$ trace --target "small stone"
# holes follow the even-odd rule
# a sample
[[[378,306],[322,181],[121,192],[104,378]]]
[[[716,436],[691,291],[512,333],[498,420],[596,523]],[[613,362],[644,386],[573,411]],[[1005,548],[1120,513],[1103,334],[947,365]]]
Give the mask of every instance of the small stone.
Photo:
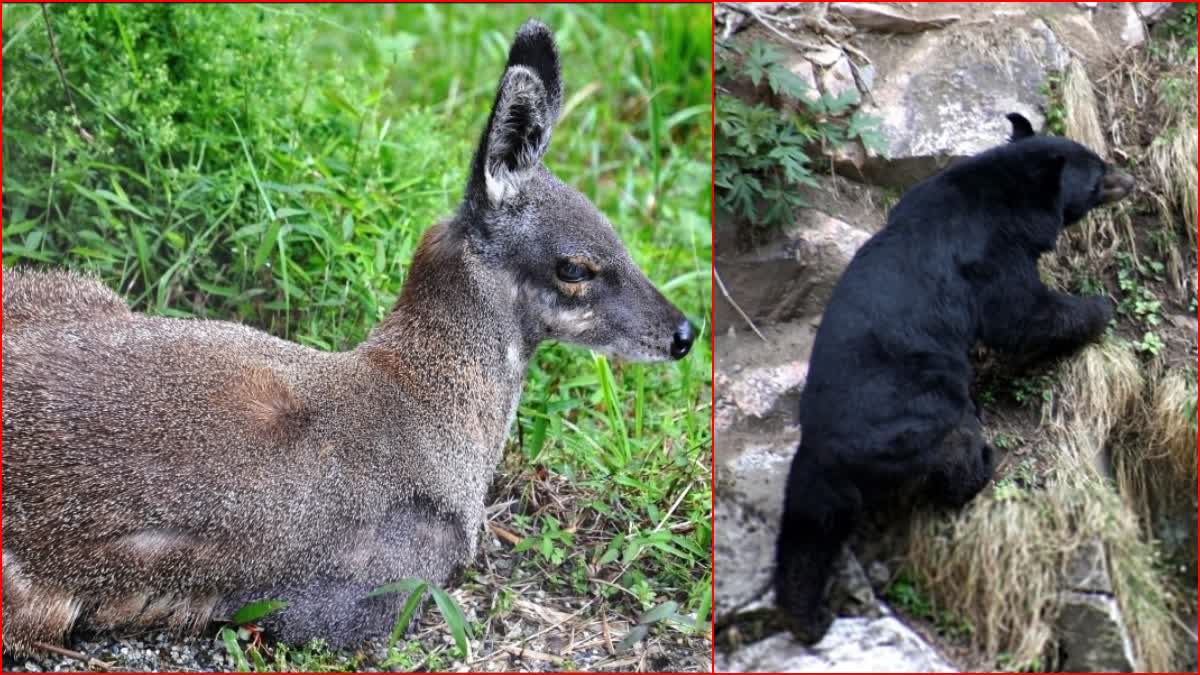
[[[804,56],[807,60],[823,68],[831,66],[845,56],[841,49],[834,47],[826,47],[822,49],[806,52]]]
[[[844,56],[825,71],[821,79],[822,86],[826,94],[832,97],[840,97],[848,93],[850,94],[850,103],[854,105],[860,102],[861,97],[855,81],[849,60]]]
[[[1169,2],[1135,2],[1137,12],[1147,23],[1152,24],[1160,20],[1175,3]]]
[[[866,64],[857,68],[859,81],[863,93],[867,93],[873,88],[876,72],[875,66],[871,64]]]
[[[872,586],[876,591],[881,592],[891,582],[891,574],[886,564],[880,561],[872,561],[867,568],[867,576]]]
[[[717,654],[716,671],[753,672],[956,672],[954,668],[917,634],[891,615],[878,618],[843,618],[835,620],[828,633],[818,644],[808,647],[800,644],[787,633],[778,633],[764,640],[748,645],[729,655]]]
[[[812,62],[802,58],[796,60],[788,66],[789,70],[804,82],[806,88],[802,98],[811,101],[816,101],[820,96],[820,92],[817,85],[814,68]]]

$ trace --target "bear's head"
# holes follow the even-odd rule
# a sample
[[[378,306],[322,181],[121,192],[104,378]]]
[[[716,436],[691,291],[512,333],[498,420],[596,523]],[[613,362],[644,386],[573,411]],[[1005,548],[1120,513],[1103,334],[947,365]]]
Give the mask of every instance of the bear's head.
[[[1082,219],[1092,208],[1121,200],[1133,191],[1134,181],[1130,175],[1113,167],[1088,148],[1067,138],[1036,135],[1030,122],[1019,113],[1011,113],[1006,116],[1012,125],[1011,143],[1020,143],[1032,150],[1036,146],[1037,154],[1046,160],[1043,169],[1048,177],[1058,176],[1064,225],[1070,225]]]

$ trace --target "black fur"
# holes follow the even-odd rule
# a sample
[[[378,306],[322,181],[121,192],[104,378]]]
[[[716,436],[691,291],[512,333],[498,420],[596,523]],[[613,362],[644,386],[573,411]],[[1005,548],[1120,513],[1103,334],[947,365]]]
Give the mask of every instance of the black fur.
[[[928,499],[953,508],[966,503],[989,482],[992,470],[991,448],[984,442],[969,392],[971,368],[967,354],[977,340],[995,349],[1027,357],[1045,358],[1065,355],[1100,336],[1111,316],[1113,306],[1107,298],[1070,296],[1049,289],[1038,279],[1037,258],[1054,247],[1059,232],[1098,204],[1124,196],[1132,182],[1086,148],[1067,139],[1035,136],[1027,119],[1011,114],[1014,141],[962,161],[913,187],[893,209],[886,227],[857,252],[835,289],[818,330],[800,408],[802,440],[789,472],[782,529],[778,542],[777,598],[801,641],[814,642],[822,637],[833,617],[824,600],[833,563],[863,514],[882,498],[921,485]],[[1110,184],[1122,187],[1119,196],[1104,196],[1102,187]]]

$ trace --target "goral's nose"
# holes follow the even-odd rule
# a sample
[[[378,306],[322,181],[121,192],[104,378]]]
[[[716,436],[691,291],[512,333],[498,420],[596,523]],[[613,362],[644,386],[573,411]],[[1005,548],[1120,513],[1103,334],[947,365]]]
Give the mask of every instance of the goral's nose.
[[[682,358],[688,354],[695,338],[693,328],[689,322],[684,320],[677,328],[674,334],[670,352],[672,358],[677,360]]]

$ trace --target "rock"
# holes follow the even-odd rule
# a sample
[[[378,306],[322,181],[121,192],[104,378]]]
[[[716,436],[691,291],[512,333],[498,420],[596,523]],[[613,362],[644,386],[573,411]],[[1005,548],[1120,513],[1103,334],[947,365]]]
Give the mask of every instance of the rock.
[[[720,672],[957,672],[936,650],[893,616],[887,615],[880,618],[844,618],[835,621],[823,640],[810,648],[803,646],[787,634],[780,633],[727,655],[718,653],[715,668]]]
[[[795,60],[787,66],[792,73],[799,77],[806,87],[803,97],[809,101],[816,101],[820,96],[820,91],[818,88],[814,68],[812,63],[806,59],[800,58]]]
[[[1099,4],[1098,2],[1076,2],[1076,5],[1085,10],[1092,11],[1096,10]]]
[[[717,342],[722,358],[717,366],[715,376],[715,428],[720,442],[716,445],[718,466],[727,458],[735,457],[739,448],[725,443],[733,434],[755,434],[768,437],[784,435],[790,443],[798,429],[796,418],[799,396],[807,374],[807,363],[816,329],[817,319],[809,317],[791,323],[763,326],[761,330],[765,340],[750,332],[717,335]]]
[[[1113,589],[1108,570],[1106,550],[1103,543],[1098,540],[1094,540],[1074,551],[1068,563],[1063,580],[1063,585],[1067,590],[1086,593],[1093,593],[1112,594]]]
[[[717,271],[733,299],[755,323],[780,322],[819,312],[831,294],[834,285],[855,251],[865,242],[870,234],[819,211],[809,209],[801,213],[796,224],[773,241],[743,255],[717,259]],[[740,330],[745,328],[744,323],[722,294],[718,293],[714,327],[719,334],[733,324]]]
[[[870,64],[858,67],[858,75],[859,83],[864,94],[869,92],[873,88],[875,77],[875,67]]]
[[[1136,2],[1135,8],[1139,16],[1149,25],[1153,25],[1166,16],[1173,6],[1180,3],[1166,2]]]
[[[838,616],[870,617],[875,618],[885,615],[886,611],[876,596],[872,584],[857,557],[845,548],[837,564],[830,594],[830,606],[836,610]]]
[[[799,435],[794,433],[792,438],[780,437],[765,439],[722,439],[722,445],[742,445],[734,451],[737,455],[732,461],[718,464],[718,481],[714,512],[715,586],[714,615],[720,622],[763,594],[770,587],[775,559],[775,549],[782,509],[783,491],[791,459],[797,446]]]
[[[869,580],[873,588],[878,592],[882,592],[888,585],[891,581],[891,573],[886,564],[880,561],[873,561],[868,565],[867,574]]]
[[[847,57],[843,56],[824,72],[821,79],[822,88],[826,94],[832,97],[840,97],[846,94],[850,94],[848,101],[851,105],[856,105],[862,100],[854,77],[852,67]]]
[[[914,19],[889,4],[882,3],[836,2],[831,4],[830,10],[841,15],[857,28],[863,30],[888,33],[914,33],[934,29],[943,28],[958,21],[960,17],[956,15],[950,15],[925,19]]]
[[[1057,639],[1063,659],[1061,666],[1062,672],[1130,672],[1138,670],[1131,643],[1122,621],[1120,610],[1115,599],[1110,594],[1067,591],[1061,597],[1062,603],[1056,626]]]
[[[1111,53],[1118,54],[1129,49],[1141,46],[1146,40],[1146,32],[1141,17],[1133,3],[1118,2],[1106,2],[1101,5],[1093,19],[1098,31],[1105,37]]]
[[[1097,62],[1107,57],[1110,52],[1110,45],[1102,38],[1091,20],[1085,15],[1073,13],[1054,17],[1052,21],[1054,35],[1074,53],[1080,55],[1085,62]]]
[[[805,53],[805,58],[814,64],[821,67],[826,68],[831,66],[839,60],[845,57],[844,53],[841,49],[830,46],[817,50],[810,51]]]
[[[780,395],[788,391],[801,389],[807,376],[808,366],[807,362],[791,362],[777,366],[753,369],[744,373],[735,381],[730,381],[725,391],[741,413],[760,418],[767,416],[773,409]]]
[[[1004,115],[1014,111],[1028,117],[1038,129],[1045,123],[1040,111],[1045,102],[1043,88],[1048,73],[1062,68],[1069,56],[1045,23],[1016,18],[970,32],[928,32],[909,39],[868,45],[866,50],[877,69],[871,101],[861,110],[881,119],[880,129],[887,145],[885,157],[869,154],[862,168],[862,178],[874,184],[904,189],[955,161],[1007,141],[1011,128]]]

